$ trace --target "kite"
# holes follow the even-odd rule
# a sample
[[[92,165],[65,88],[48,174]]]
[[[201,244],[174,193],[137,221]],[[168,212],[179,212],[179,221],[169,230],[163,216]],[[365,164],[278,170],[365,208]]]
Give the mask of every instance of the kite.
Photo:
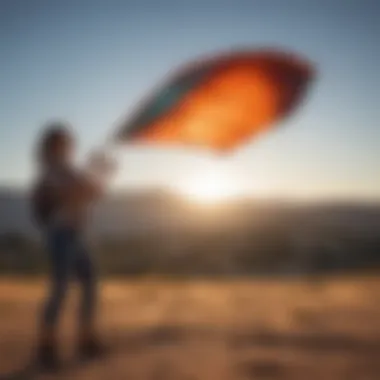
[[[313,65],[305,59],[290,53],[274,50],[247,50],[223,54],[197,60],[181,68],[172,75],[147,98],[128,119],[123,122],[115,137],[118,142],[136,142],[163,145],[178,145],[208,148],[220,152],[230,151],[244,143],[253,140],[262,133],[268,130],[293,112],[304,98],[315,71]]]

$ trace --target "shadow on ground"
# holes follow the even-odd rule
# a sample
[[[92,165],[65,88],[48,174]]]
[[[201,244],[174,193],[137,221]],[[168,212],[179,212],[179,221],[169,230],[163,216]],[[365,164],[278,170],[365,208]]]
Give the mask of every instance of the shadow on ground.
[[[362,360],[353,370],[348,370],[344,379],[356,379],[360,378],[374,380],[380,372],[380,367],[377,363],[380,356],[380,340],[374,339],[359,339],[352,336],[333,334],[305,334],[258,330],[231,331],[214,328],[210,326],[199,326],[195,327],[183,326],[160,325],[155,327],[130,331],[115,329],[108,332],[109,353],[103,358],[97,360],[96,364],[102,363],[107,364],[109,360],[116,356],[126,358],[138,355],[155,354],[165,348],[171,348],[176,355],[183,350],[183,355],[187,355],[186,347],[192,345],[201,349],[208,346],[210,353],[216,347],[222,348],[230,363],[231,371],[228,379],[297,379],[302,377],[292,377],[295,368],[307,370],[309,361],[312,361],[314,366],[323,363],[324,358],[339,358],[340,362],[345,357],[348,364],[352,357],[365,359],[365,367]],[[7,374],[0,375],[0,380],[30,380],[39,378],[41,373],[31,366],[26,366]],[[198,379],[197,375],[180,377],[170,375],[171,366],[167,366],[165,370],[155,369],[151,378],[155,380],[167,380],[171,379],[182,380]],[[74,359],[67,359],[63,364],[63,372],[70,378],[72,373],[81,368],[95,364],[79,362]],[[20,336],[15,336],[6,344],[17,352],[17,347],[26,343],[27,338]],[[290,361],[282,359],[284,352],[293,354],[295,359]],[[172,365],[181,366],[181,362],[174,359]],[[366,370],[366,377],[358,377],[358,370],[363,375]]]

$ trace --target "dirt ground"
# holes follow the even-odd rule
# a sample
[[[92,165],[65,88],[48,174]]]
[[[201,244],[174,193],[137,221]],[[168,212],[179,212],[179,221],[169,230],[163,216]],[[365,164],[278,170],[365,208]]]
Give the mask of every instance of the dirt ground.
[[[45,290],[43,281],[0,280],[0,380],[30,379],[171,380],[247,380],[251,379],[340,380],[380,380],[380,277],[306,280],[200,281],[162,281],[153,279],[134,281],[106,281],[101,285],[100,330],[110,350],[108,355],[100,360],[83,364],[76,363],[74,357],[75,327],[75,305],[77,292],[73,288],[62,323],[62,354],[64,358],[64,371],[54,375],[35,372],[27,366],[33,355],[38,314]]]

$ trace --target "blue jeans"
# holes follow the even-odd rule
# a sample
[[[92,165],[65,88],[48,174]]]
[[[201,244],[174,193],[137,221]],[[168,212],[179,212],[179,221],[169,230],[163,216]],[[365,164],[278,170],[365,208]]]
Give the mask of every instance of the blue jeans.
[[[51,284],[50,293],[46,302],[44,309],[42,321],[44,328],[54,328],[59,319],[72,275],[78,280],[81,287],[82,294],[80,307],[79,320],[81,326],[92,326],[95,311],[96,291],[96,277],[93,263],[79,232],[74,229],[60,227],[52,228],[47,232],[46,239],[51,271]]]

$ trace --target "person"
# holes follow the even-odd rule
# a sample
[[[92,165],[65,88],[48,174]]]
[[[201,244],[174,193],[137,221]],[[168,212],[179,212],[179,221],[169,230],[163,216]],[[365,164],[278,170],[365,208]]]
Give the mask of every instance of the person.
[[[97,335],[95,323],[97,288],[94,264],[86,245],[85,238],[86,223],[90,206],[103,195],[110,175],[115,167],[104,155],[94,154],[88,170],[79,170],[74,164],[75,139],[69,127],[61,122],[48,125],[39,142],[37,150],[38,170],[38,176],[32,192],[32,203],[34,216],[44,240],[50,264],[51,283],[48,297],[44,305],[41,321],[37,352],[37,358],[38,364],[51,370],[59,366],[59,357],[57,336],[58,330],[58,322],[71,277],[74,275],[79,282],[82,292],[78,321],[78,339],[77,344],[78,354],[83,358],[88,358],[101,354],[104,349]]]

